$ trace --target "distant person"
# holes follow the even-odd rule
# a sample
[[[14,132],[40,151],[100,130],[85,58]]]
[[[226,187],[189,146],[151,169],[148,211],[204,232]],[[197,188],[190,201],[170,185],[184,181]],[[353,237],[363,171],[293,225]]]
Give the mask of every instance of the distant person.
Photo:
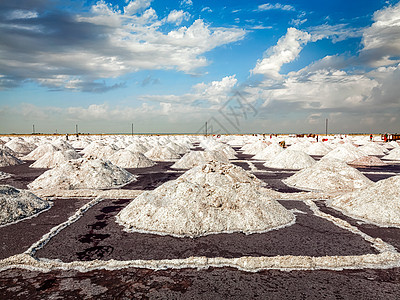
[[[371,133],[370,137],[370,141],[374,140],[373,139],[373,135]]]
[[[320,136],[316,135],[316,142],[318,142],[319,137]]]
[[[66,134],[66,135],[66,139],[68,142],[69,138],[68,134]]]

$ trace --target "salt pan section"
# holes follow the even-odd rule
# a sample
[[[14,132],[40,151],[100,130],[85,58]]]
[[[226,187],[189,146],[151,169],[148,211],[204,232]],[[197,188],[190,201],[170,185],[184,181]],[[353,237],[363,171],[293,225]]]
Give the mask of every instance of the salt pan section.
[[[356,148],[352,148],[348,146],[338,146],[338,147],[334,149],[324,156],[324,158],[331,159],[338,159],[343,161],[348,162],[352,161],[366,155],[365,153],[361,151]]]
[[[218,161],[228,163],[228,158],[222,153],[214,151],[191,151],[186,154],[179,160],[172,165],[171,168],[178,169],[190,169],[196,166],[204,164],[210,161]]]
[[[65,151],[61,151],[49,152],[44,155],[31,165],[29,166],[32,168],[53,168],[64,163],[65,163],[70,160],[77,159],[81,158],[81,157],[76,151],[72,150],[69,150]]]
[[[400,148],[395,148],[389,152],[388,155],[384,156],[383,159],[392,160],[400,160]]]
[[[328,192],[333,192],[352,191],[352,190],[368,186],[373,183],[358,170],[348,165],[343,161],[330,159],[322,159],[310,167],[303,169],[290,177],[282,181],[287,185],[301,189],[308,190],[318,190]]]
[[[139,152],[132,152],[128,150],[124,149],[123,149],[121,150],[120,150],[115,153],[109,158],[110,162],[117,166],[124,168],[140,168],[151,167],[155,165],[156,163],[149,159],[143,154]]]
[[[247,234],[275,229],[293,224],[295,218],[293,214],[263,192],[261,188],[261,182],[251,174],[239,167],[218,162],[209,162],[209,163],[193,168],[174,181],[169,181],[152,191],[142,193],[117,215],[117,222],[125,227],[127,231],[138,232],[144,232],[181,237],[189,236],[194,237],[219,233],[243,232]]]
[[[383,166],[387,165],[387,164],[377,157],[373,156],[364,156],[360,158],[355,160],[348,163],[350,165],[365,167],[379,166]]]
[[[260,152],[254,156],[253,155],[253,159],[262,160],[269,160],[273,158],[280,153],[284,151],[284,150],[282,147],[275,143],[273,143]]]
[[[31,216],[45,209],[50,207],[50,202],[41,199],[29,192],[24,190],[20,190],[10,186],[6,185],[0,185],[0,226],[9,223],[14,222],[20,219]]]
[[[131,182],[136,179],[136,176],[114,165],[110,161],[84,159],[83,158],[76,160],[72,160],[65,163],[45,172],[34,181],[27,186],[31,189],[47,189],[64,190],[87,189],[99,189],[116,188]]]
[[[394,176],[387,179],[381,180],[363,189],[346,194],[328,201],[329,205],[337,209],[350,216],[362,219],[384,226],[400,226],[400,176]]]
[[[283,169],[302,169],[311,166],[315,163],[315,160],[307,154],[301,151],[292,150],[286,149],[270,160],[263,165],[270,168]]]
[[[4,150],[0,149],[0,167],[3,167],[17,165],[22,164],[23,162],[11,154]]]

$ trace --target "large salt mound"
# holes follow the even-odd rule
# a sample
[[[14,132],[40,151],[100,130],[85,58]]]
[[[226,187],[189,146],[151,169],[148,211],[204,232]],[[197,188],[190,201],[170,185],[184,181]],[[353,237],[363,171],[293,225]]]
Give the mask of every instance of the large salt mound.
[[[132,152],[137,152],[144,153],[151,149],[149,148],[151,147],[146,147],[145,145],[138,143],[133,143],[124,149],[128,150]]]
[[[34,150],[36,147],[36,146],[30,143],[20,140],[13,139],[4,145],[8,147],[20,156],[26,155],[27,154]]]
[[[284,169],[302,169],[311,166],[315,163],[315,160],[307,154],[301,151],[290,150],[286,149],[270,160],[269,160],[263,165],[269,168]]]
[[[275,143],[273,143],[260,152],[253,156],[253,159],[262,160],[269,160],[273,158],[280,153],[284,151],[284,150],[282,147]]]
[[[120,187],[136,179],[136,176],[114,165],[109,161],[85,159],[81,158],[82,159],[72,160],[65,163],[45,172],[34,181],[27,186],[31,189],[60,189],[64,190],[85,189],[103,189]]]
[[[27,191],[17,189],[13,187],[5,185],[0,185],[0,225],[11,223],[23,218],[31,216],[45,209],[50,207],[50,203],[46,201],[39,198],[33,194]]]
[[[327,154],[333,149],[321,141],[316,143],[312,143],[305,151],[308,155],[322,156]]]
[[[364,156],[360,158],[350,162],[347,163],[350,165],[351,165],[363,167],[382,166],[388,165],[387,164],[377,157],[373,156]]]
[[[210,151],[206,150],[208,151],[191,151],[187,153],[179,160],[172,165],[171,168],[178,169],[190,169],[196,166],[204,164],[210,161],[218,161],[228,163],[228,159],[224,153],[220,153],[216,151]]]
[[[64,163],[65,163],[70,160],[82,158],[81,157],[75,150],[68,150],[66,151],[61,151],[49,152],[44,155],[31,165],[29,166],[32,168],[53,168]]]
[[[121,149],[123,150],[120,150],[115,153],[109,158],[110,162],[117,166],[124,168],[142,168],[154,166],[156,163],[148,158],[143,154],[139,152],[133,152],[125,149]]]
[[[4,150],[0,149],[0,167],[3,167],[17,165],[22,164],[23,162],[11,154]]]
[[[247,234],[266,231],[290,225],[294,222],[295,216],[276,201],[269,198],[260,188],[260,181],[239,167],[217,162],[208,162],[210,163],[193,168],[174,181],[169,181],[152,191],[143,193],[135,199],[116,216],[117,222],[125,227],[127,231],[152,233],[182,237],[196,237],[211,234],[221,233],[242,232]]]
[[[348,162],[352,161],[366,155],[366,154],[359,150],[355,147],[353,149],[350,145],[347,145],[343,146],[339,146],[331,151],[323,157],[329,159],[338,159],[343,161]]]
[[[343,195],[328,201],[328,205],[329,205],[337,209],[350,216],[366,220],[384,226],[400,226],[400,176],[394,176],[387,179],[381,180],[363,189]]]
[[[385,155],[387,151],[384,147],[372,142],[369,142],[367,143],[357,149],[368,155]]]
[[[157,161],[168,161],[178,159],[180,158],[179,154],[174,151],[168,147],[162,146],[155,146],[145,153],[145,156],[152,160]]]
[[[392,160],[400,160],[400,148],[395,148],[389,152],[388,155],[384,156],[383,159]]]
[[[256,142],[247,146],[242,147],[243,151],[243,154],[255,155],[260,152],[264,150],[269,144],[268,144],[264,141],[260,140]]]
[[[343,161],[331,159],[322,159],[310,167],[297,172],[297,173],[282,181],[288,185],[294,187],[307,190],[317,190],[329,192],[344,191],[351,191],[355,189],[365,187],[373,183],[358,170],[348,165]]]
[[[115,146],[116,145],[110,144],[112,145],[96,146],[96,143],[94,147],[90,147],[90,145],[83,150],[85,159],[86,158],[103,159],[107,160],[120,149]]]
[[[51,144],[44,144],[39,146],[28,154],[21,158],[24,160],[37,160],[44,156],[46,154],[50,153],[54,153],[60,150],[60,149],[55,146]]]

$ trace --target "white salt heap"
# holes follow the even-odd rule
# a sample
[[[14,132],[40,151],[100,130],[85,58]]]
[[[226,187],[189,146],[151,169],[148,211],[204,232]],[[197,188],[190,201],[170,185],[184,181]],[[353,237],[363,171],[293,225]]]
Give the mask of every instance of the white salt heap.
[[[260,152],[253,156],[253,159],[262,160],[269,160],[273,158],[280,153],[284,151],[284,150],[282,147],[275,143],[273,143]]]
[[[262,140],[259,140],[254,143],[246,145],[241,148],[242,151],[243,149],[243,154],[255,155],[260,152],[264,150],[269,144]]]
[[[350,216],[362,219],[384,226],[400,226],[400,176],[394,176],[387,179],[381,180],[367,187],[357,191],[343,195],[328,201],[328,205],[329,205],[337,209]]]
[[[344,146],[339,146],[331,151],[323,157],[329,159],[338,159],[343,161],[348,162],[352,161],[366,155],[365,153],[359,150],[355,147],[351,147],[347,145],[342,145]]]
[[[121,149],[115,153],[109,158],[110,162],[117,166],[124,168],[142,168],[154,166],[156,163],[148,158],[143,154],[139,152],[133,152],[125,149]]]
[[[295,218],[293,214],[262,191],[260,181],[252,175],[241,168],[233,165],[217,162],[209,162],[209,163],[193,168],[174,181],[169,181],[152,191],[142,193],[117,215],[117,222],[125,227],[127,231],[144,232],[182,237],[188,236],[193,237],[219,233],[243,232],[247,234],[266,231],[290,225],[294,222]]]
[[[378,156],[382,155],[382,156],[386,154],[387,151],[386,148],[373,142],[369,142],[367,143],[357,149],[368,155],[378,155]]]
[[[0,167],[3,167],[17,165],[22,164],[23,162],[11,154],[6,151],[2,149],[0,149]]]
[[[267,161],[264,165],[269,168],[284,169],[302,169],[311,166],[315,163],[315,160],[307,154],[301,151],[291,150],[287,149],[277,155],[273,158]]]
[[[81,158],[82,159],[72,160],[65,163],[45,172],[34,181],[27,186],[31,189],[48,189],[63,190],[86,189],[99,189],[116,188],[131,182],[136,179],[136,176],[114,165],[109,161],[85,159]]]
[[[350,165],[365,167],[379,166],[383,166],[387,165],[387,164],[377,157],[373,156],[364,156],[348,163]]]
[[[333,149],[326,144],[327,143],[321,142],[316,142],[318,143],[313,143],[304,151],[309,155],[322,156],[327,154]]]
[[[28,154],[22,157],[23,160],[37,160],[44,156],[46,154],[50,153],[54,153],[61,150],[52,144],[47,143],[39,146]]]
[[[35,149],[37,147],[36,146],[30,143],[20,139],[13,139],[5,144],[5,146],[9,147],[12,150],[19,156],[23,156],[29,153]]]
[[[190,169],[196,166],[204,164],[210,161],[218,161],[228,163],[228,159],[224,153],[222,153],[215,151],[191,151],[187,153],[183,156],[183,157],[172,165],[171,168],[178,169]]]
[[[146,147],[145,145],[138,143],[133,143],[131,144],[124,149],[133,152],[137,152],[144,153],[151,149],[149,148],[151,147]]]
[[[145,156],[152,160],[157,161],[169,161],[177,159],[181,158],[180,157],[178,153],[170,148],[165,146],[159,146],[159,145],[152,148],[148,151],[145,154]]]
[[[50,207],[50,203],[47,201],[41,199],[29,192],[24,190],[20,190],[10,186],[6,185],[0,185],[0,225],[11,223],[23,218],[31,216],[45,209]]]
[[[384,156],[383,159],[392,160],[400,160],[400,147],[396,147],[398,148],[395,148],[388,153],[388,155]]]
[[[286,184],[293,187],[306,190],[317,190],[327,192],[336,192],[351,191],[355,189],[362,188],[372,184],[372,182],[358,170],[348,165],[344,162],[339,160],[329,159],[323,158],[312,166],[304,169],[282,181]]]
[[[93,143],[87,147],[81,152],[85,154],[83,155],[85,158],[102,159],[107,160],[115,153],[119,150],[119,148],[112,144],[107,144],[103,146],[101,144]]]
[[[49,152],[44,155],[31,165],[30,164],[30,168],[53,168],[57,166],[65,163],[70,160],[82,158],[81,157],[75,150],[68,150],[66,151],[61,151]]]

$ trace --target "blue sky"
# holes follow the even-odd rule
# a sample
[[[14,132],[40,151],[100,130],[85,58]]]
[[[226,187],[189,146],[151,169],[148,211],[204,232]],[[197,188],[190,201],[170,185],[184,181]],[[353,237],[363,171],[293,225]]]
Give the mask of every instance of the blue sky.
[[[171,133],[191,133],[203,130],[202,126],[206,121],[214,132],[242,133],[257,132],[325,132],[325,118],[329,118],[330,132],[400,132],[400,1],[344,1],[340,0],[324,1],[206,1],[186,0],[180,1],[138,0],[102,1],[18,0],[0,2],[0,133],[31,133],[33,123],[38,133],[73,132],[77,123],[81,132],[100,133],[129,133],[133,122],[136,132]]]

